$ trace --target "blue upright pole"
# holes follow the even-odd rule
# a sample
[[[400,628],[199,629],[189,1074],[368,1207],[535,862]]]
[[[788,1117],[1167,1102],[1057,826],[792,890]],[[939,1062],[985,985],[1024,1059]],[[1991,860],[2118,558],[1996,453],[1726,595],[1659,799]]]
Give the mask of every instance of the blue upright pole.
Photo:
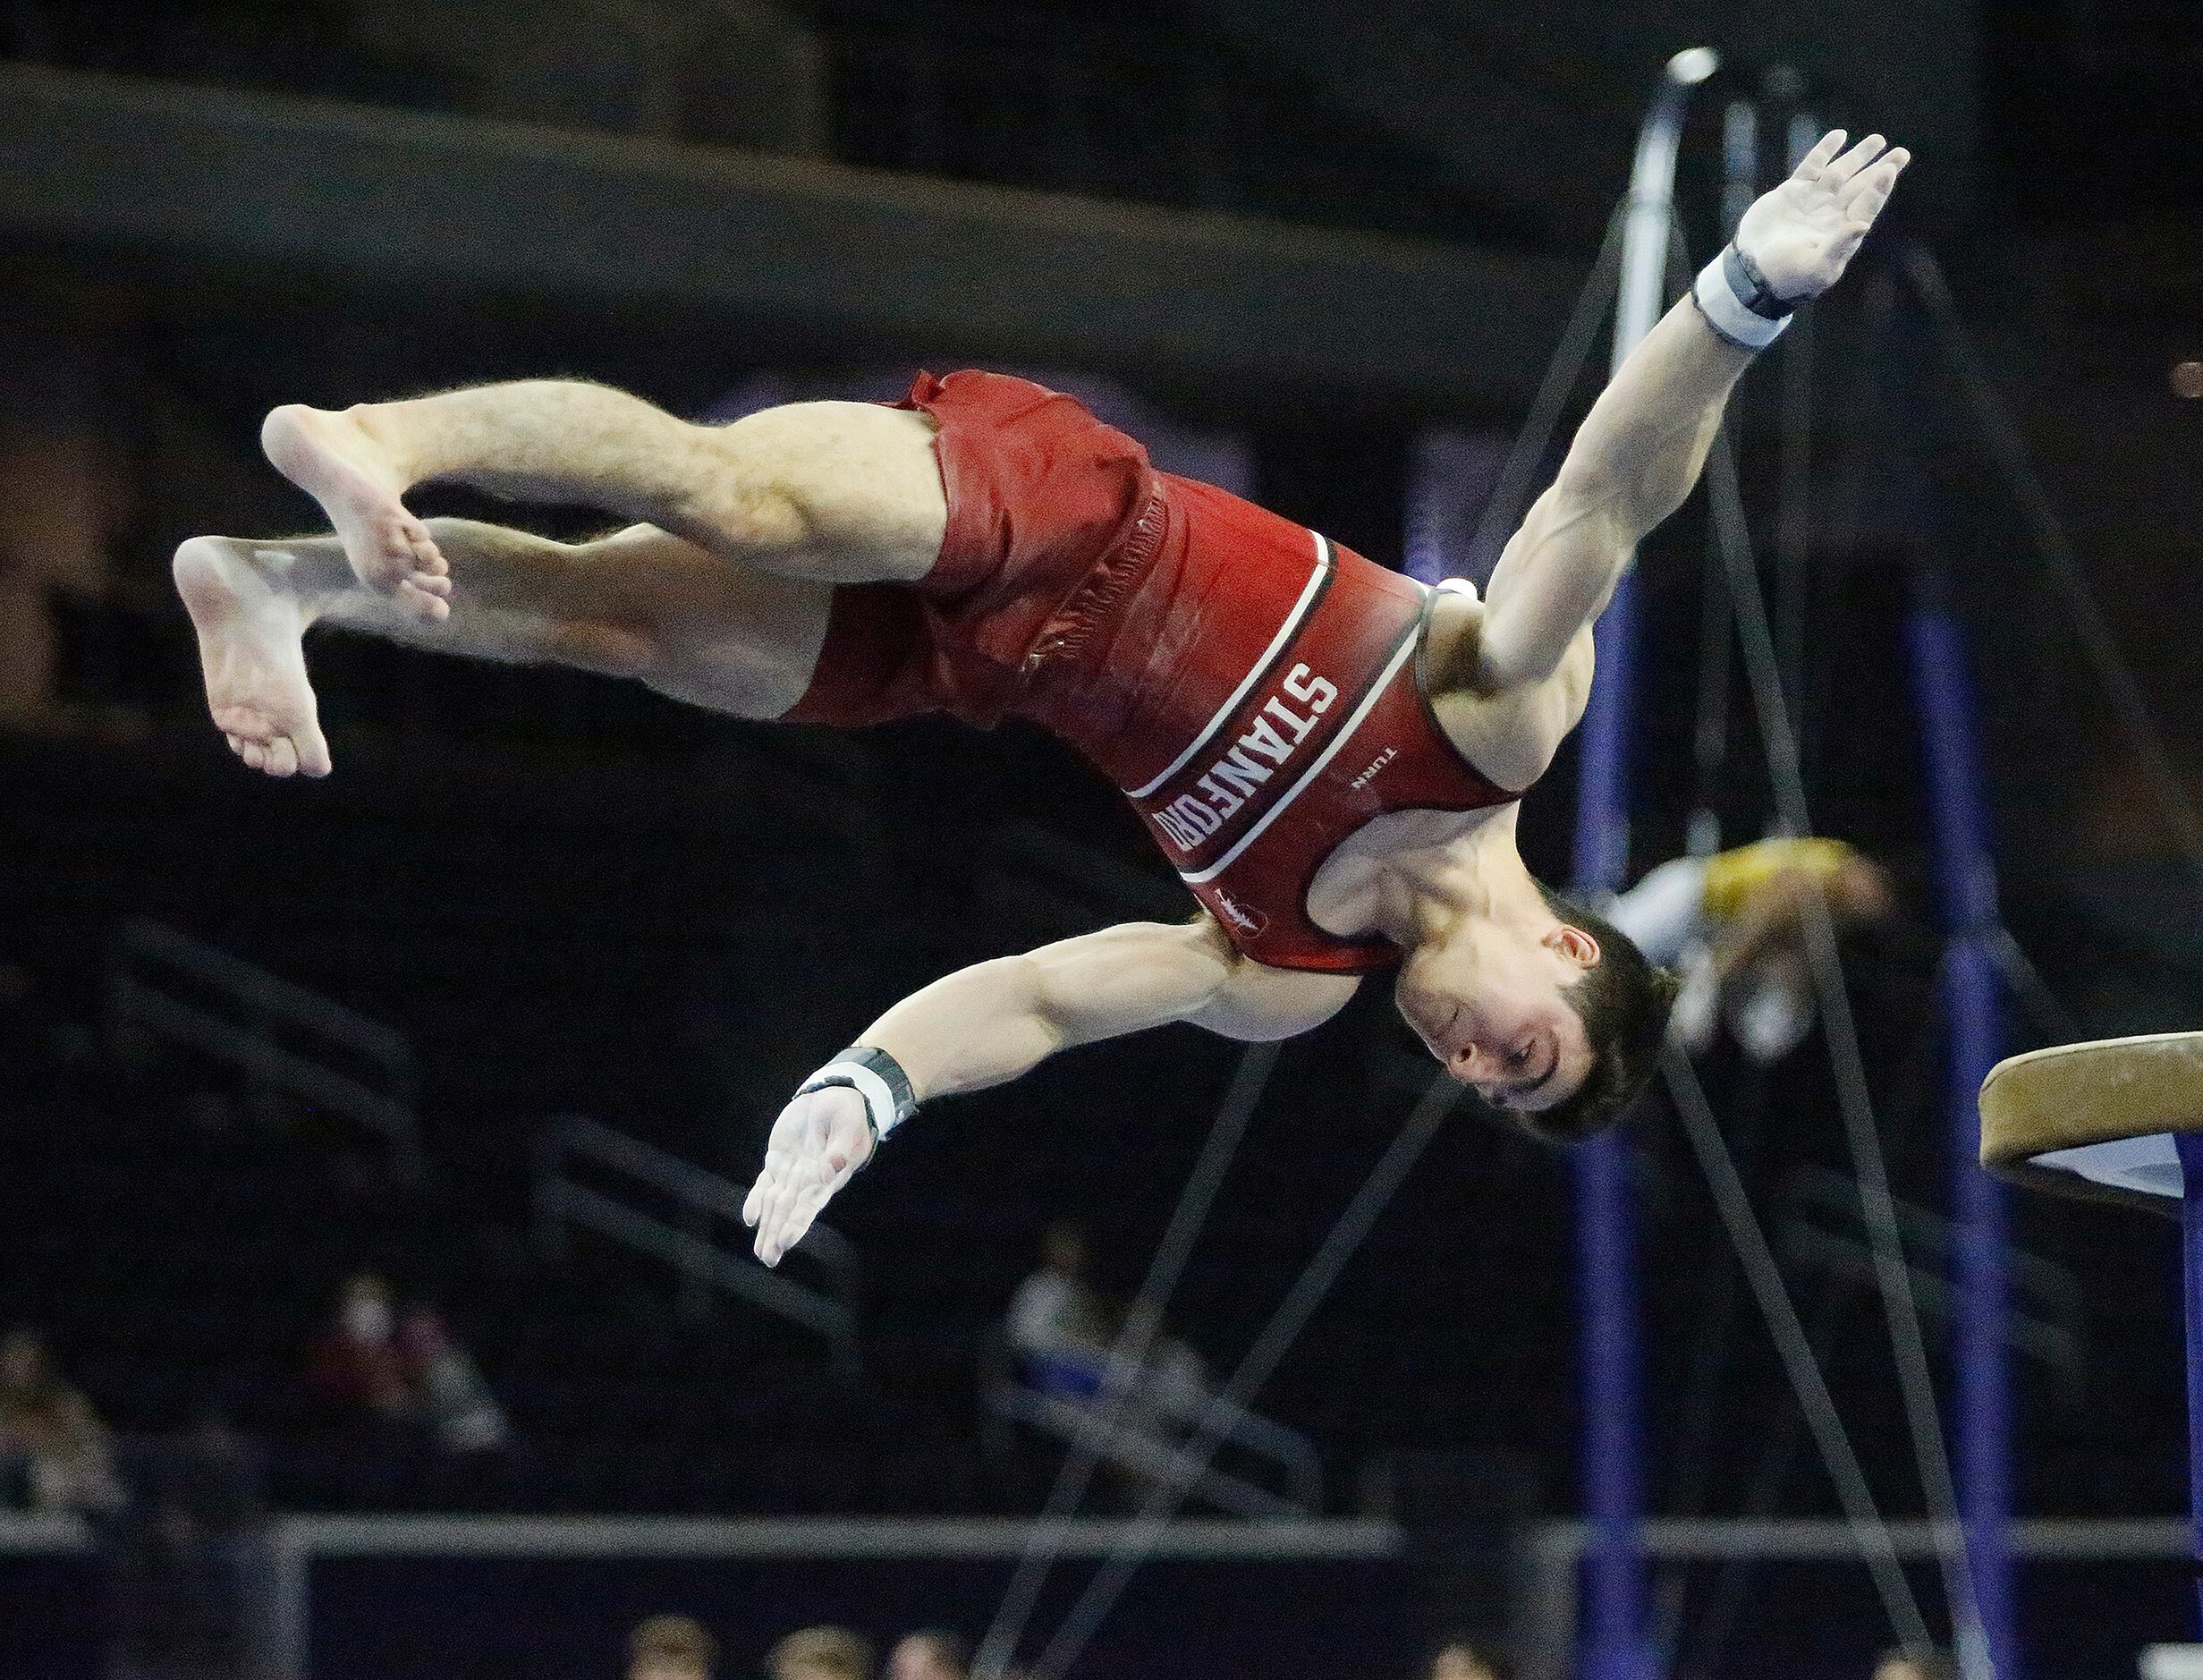
[[[1633,1261],[1634,1228],[1625,1149],[1614,1137],[1603,1136],[1582,1146],[1576,1171],[1585,1396],[1597,1408],[1586,1415],[1583,1474],[1592,1538],[1586,1561],[1586,1614],[1580,1669],[1585,1680],[1647,1680],[1652,1671],[1647,1632],[1647,1586],[1639,1532],[1643,1515],[1640,1366],[1635,1293],[1627,1284]]]
[[[1980,1167],[1978,1090],[2004,1050],[2002,987],[1990,941],[1999,930],[1996,888],[1964,640],[1954,617],[1929,592],[1907,618],[1906,635],[1924,747],[1939,898],[1948,937],[1941,988],[1950,1034],[1947,1099],[1953,1244],[1956,1472],[1973,1606],[1953,1606],[1962,1672],[2016,1680],[2021,1674],[2009,1528],[2012,1518],[2012,1406],[2007,1346],[2007,1213],[2004,1188]]]
[[[1650,1680],[1646,1579],[1639,1532],[1644,1508],[1641,1370],[1628,1147],[1621,1136],[1610,1131],[1580,1144],[1574,1156],[1584,1432],[1581,1469],[1586,1512],[1593,1531],[1585,1578],[1586,1614],[1580,1673],[1585,1680]],[[1628,852],[1627,768],[1634,634],[1635,581],[1625,575],[1596,630],[1597,675],[1585,718],[1573,871],[1578,888],[1610,890],[1619,886]]]
[[[1576,1151],[1580,1362],[1585,1434],[1581,1468],[1586,1510],[1594,1532],[1585,1581],[1587,1605],[1580,1670],[1585,1680],[1650,1680],[1654,1665],[1648,1637],[1645,1568],[1639,1532],[1644,1512],[1642,1396],[1628,1150],[1610,1133],[1589,1141]],[[1578,890],[1600,895],[1622,887],[1629,852],[1629,725],[1634,700],[1635,584],[1625,573],[1595,631],[1597,675],[1582,726],[1572,879]],[[1618,368],[1655,324],[1664,305],[1675,164],[1688,92],[1718,68],[1715,53],[1696,47],[1673,57],[1640,133],[1633,165],[1623,248],[1612,365]]]
[[[2182,1221],[2183,1318],[2189,1408],[2190,1472],[2194,1550],[2199,1567],[2197,1587],[2199,1608],[2198,1632],[2203,1636],[2203,1133],[2182,1131],[2173,1136],[2183,1174]]]

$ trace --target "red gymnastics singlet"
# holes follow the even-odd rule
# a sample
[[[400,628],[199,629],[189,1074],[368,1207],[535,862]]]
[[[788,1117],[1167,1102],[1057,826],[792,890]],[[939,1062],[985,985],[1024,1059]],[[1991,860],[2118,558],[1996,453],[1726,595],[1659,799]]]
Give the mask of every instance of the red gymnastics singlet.
[[[1037,688],[1025,709],[1069,740],[1117,781],[1179,874],[1244,955],[1273,967],[1351,973],[1387,967],[1401,953],[1378,935],[1341,936],[1317,927],[1306,910],[1307,891],[1335,848],[1374,818],[1401,810],[1477,810],[1516,800],[1460,757],[1425,700],[1419,653],[1435,592],[1279,517],[1206,485],[1165,477],[1166,530],[1157,554],[1105,628],[1103,643]]]

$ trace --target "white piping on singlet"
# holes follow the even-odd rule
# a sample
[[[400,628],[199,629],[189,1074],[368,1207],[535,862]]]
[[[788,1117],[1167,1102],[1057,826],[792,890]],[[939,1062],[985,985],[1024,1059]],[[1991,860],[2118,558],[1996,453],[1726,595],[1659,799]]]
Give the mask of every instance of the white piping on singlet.
[[[1203,884],[1224,871],[1302,793],[1351,737],[1387,690],[1404,663],[1412,656],[1420,641],[1420,619],[1412,624],[1377,679],[1333,741],[1283,795],[1218,861],[1198,873],[1179,872],[1189,885]]]
[[[1332,564],[1331,546],[1322,534],[1312,532],[1316,546],[1316,564],[1301,594],[1270,644],[1228,699],[1203,729],[1161,773],[1139,789],[1124,790],[1131,799],[1144,799],[1170,780],[1208,743],[1269,668],[1305,619]]]

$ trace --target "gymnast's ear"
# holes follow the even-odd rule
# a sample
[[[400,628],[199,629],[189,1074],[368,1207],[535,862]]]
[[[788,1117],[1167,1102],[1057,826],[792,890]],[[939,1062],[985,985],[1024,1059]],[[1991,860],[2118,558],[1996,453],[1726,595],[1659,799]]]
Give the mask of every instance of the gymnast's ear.
[[[1602,949],[1598,937],[1589,929],[1564,920],[1543,942],[1578,967],[1587,970],[1596,967],[1601,962]]]
[[[1600,955],[1562,995],[1580,1018],[1593,1059],[1580,1087],[1546,1109],[1521,1112],[1516,1118],[1535,1133],[1557,1141],[1575,1141],[1620,1121],[1656,1073],[1670,1011],[1681,986],[1677,975],[1652,964],[1621,930],[1580,904],[1546,889],[1545,898],[1557,919],[1572,929],[1588,933]]]

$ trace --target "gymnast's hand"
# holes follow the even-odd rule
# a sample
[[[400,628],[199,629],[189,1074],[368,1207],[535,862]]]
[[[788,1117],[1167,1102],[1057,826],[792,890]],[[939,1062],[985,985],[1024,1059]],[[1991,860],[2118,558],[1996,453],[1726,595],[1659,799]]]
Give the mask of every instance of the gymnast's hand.
[[[1826,134],[1805,157],[1789,179],[1758,199],[1741,218],[1735,235],[1736,248],[1755,264],[1775,296],[1786,301],[1816,296],[1836,282],[1884,207],[1911,155],[1902,147],[1890,149],[1881,135],[1870,135],[1844,152],[1845,133],[1840,130]]]
[[[800,1241],[826,1204],[869,1158],[875,1146],[863,1097],[845,1086],[831,1086],[797,1097],[782,1112],[772,1129],[764,1166],[741,1209],[744,1224],[755,1228],[754,1252],[767,1266],[775,1266]]]

